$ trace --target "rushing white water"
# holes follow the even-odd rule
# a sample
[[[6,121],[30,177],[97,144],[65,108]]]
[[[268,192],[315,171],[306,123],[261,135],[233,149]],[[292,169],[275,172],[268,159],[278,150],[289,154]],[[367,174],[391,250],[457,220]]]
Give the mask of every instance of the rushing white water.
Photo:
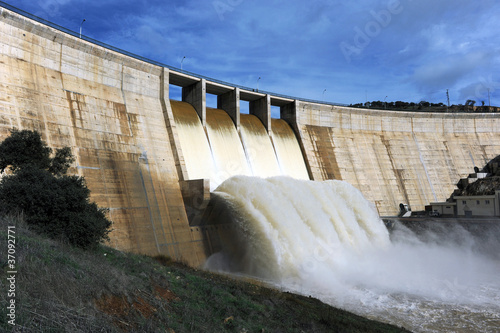
[[[187,173],[187,179],[210,179],[211,191],[228,178],[237,175],[251,175],[261,177],[284,175],[300,179],[309,179],[306,166],[296,137],[290,126],[283,120],[273,118],[272,123],[276,128],[274,145],[261,121],[255,115],[241,114],[241,138],[229,115],[223,110],[210,108],[206,108],[206,128],[204,128],[196,111],[193,106],[185,102],[170,100],[171,105]]]
[[[203,127],[194,107],[188,103],[171,100],[171,104],[174,118],[177,126],[179,138],[187,171],[188,179],[217,179],[217,171],[210,147]]]
[[[463,229],[447,229],[446,236],[430,232],[419,237],[399,225],[390,236],[372,204],[365,200],[360,192],[345,182],[337,181],[316,182],[277,177],[266,179],[238,176],[229,179],[217,188],[216,193],[227,200],[235,213],[238,233],[222,252],[213,255],[206,261],[207,268],[252,275],[281,288],[317,297],[328,303],[371,318],[395,324],[419,332],[498,332],[500,328],[500,256],[478,252],[478,242]],[[454,232],[456,237],[449,237]]]
[[[287,175],[294,178],[308,180],[309,177],[305,163],[298,141],[292,129],[288,123],[281,119],[272,119],[273,143],[275,149],[282,175]]]
[[[254,176],[265,177],[276,176],[282,174],[279,165],[275,151],[269,136],[261,121],[256,116],[248,114],[241,114],[240,119],[241,135],[243,144],[252,173]]]
[[[237,131],[232,120],[225,111],[218,109],[207,108],[207,124],[206,128],[210,146],[214,157],[217,171],[217,179],[213,180],[218,184],[232,176],[239,175],[252,175],[244,150]]]

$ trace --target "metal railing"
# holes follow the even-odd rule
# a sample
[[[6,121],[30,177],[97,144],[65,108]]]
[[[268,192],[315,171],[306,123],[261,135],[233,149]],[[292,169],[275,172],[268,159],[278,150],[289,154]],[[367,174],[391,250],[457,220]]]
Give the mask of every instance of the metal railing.
[[[227,82],[187,71],[153,60],[141,56],[107,44],[86,36],[80,34],[76,32],[34,15],[4,2],[0,1],[0,6],[14,12],[27,18],[43,24],[67,34],[113,51],[144,62],[158,66],[167,68],[170,70],[181,73],[201,79],[204,79],[211,82],[233,87],[248,91],[256,91],[252,88]],[[329,102],[310,99],[300,98],[288,95],[259,90],[258,93],[268,94],[272,96],[295,100],[295,99],[306,102],[338,106],[348,106],[348,104]]]

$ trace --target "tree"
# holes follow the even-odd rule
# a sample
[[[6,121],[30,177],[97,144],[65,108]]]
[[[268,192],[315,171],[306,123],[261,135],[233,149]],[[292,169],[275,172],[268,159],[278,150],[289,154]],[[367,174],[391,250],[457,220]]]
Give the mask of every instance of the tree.
[[[23,167],[31,165],[43,169],[47,169],[50,165],[50,156],[51,150],[41,139],[40,135],[36,132],[25,130],[20,131],[16,129],[12,129],[9,137],[4,140],[0,146],[0,172],[2,173],[9,167],[14,172]]]
[[[423,100],[421,102],[420,100],[420,105],[425,108],[431,107],[430,106],[430,102]]]
[[[465,105],[468,106],[474,106],[476,102],[475,100],[471,100],[469,99],[467,100]]]
[[[11,135],[0,144],[0,173],[3,173],[7,168],[14,172],[24,167],[31,166],[41,169],[47,170],[56,175],[61,175],[66,173],[69,167],[74,160],[71,153],[71,149],[68,147],[57,149],[53,158],[50,157],[52,149],[43,142],[39,133],[35,131],[25,130],[20,131],[15,128],[11,130]]]
[[[50,167],[49,165],[48,171],[55,175],[62,175],[66,173],[71,164],[74,160],[71,151],[71,147],[64,147],[56,150],[55,155],[51,160]]]
[[[0,179],[0,214],[6,214],[14,212],[23,212],[28,225],[36,231],[52,238],[65,240],[74,245],[84,248],[94,246],[107,239],[110,231],[111,222],[106,218],[105,210],[89,200],[90,192],[83,177],[64,175],[73,161],[70,147],[57,149],[54,157],[50,157],[51,150],[41,139],[38,133],[31,131],[21,131],[13,130],[11,135],[0,144],[0,164],[2,172],[8,167],[12,170],[13,174],[4,176]]]

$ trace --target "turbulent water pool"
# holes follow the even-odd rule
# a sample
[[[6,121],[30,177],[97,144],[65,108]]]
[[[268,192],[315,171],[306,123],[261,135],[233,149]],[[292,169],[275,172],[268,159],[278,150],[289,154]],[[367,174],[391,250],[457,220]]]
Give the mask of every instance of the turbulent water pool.
[[[223,183],[217,190],[234,212],[234,221],[240,228],[224,249],[207,260],[207,268],[245,274],[264,279],[279,288],[316,297],[330,304],[367,317],[401,326],[416,332],[500,332],[500,225],[494,224],[469,227],[456,223],[421,223],[419,228],[410,228],[396,222],[390,234],[378,215],[373,205],[364,199],[360,192],[347,183],[339,181],[313,182],[280,177],[265,179],[249,177],[234,177]]]

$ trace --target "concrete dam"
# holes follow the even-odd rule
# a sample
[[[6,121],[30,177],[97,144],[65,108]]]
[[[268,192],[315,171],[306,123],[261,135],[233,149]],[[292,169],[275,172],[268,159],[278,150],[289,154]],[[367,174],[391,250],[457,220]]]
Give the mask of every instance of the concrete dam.
[[[432,201],[442,201],[450,196],[458,180],[472,172],[474,166],[482,166],[500,153],[500,115],[493,113],[415,113],[358,109],[310,101],[257,91],[185,72],[103,45],[11,8],[0,7],[0,141],[7,137],[11,128],[38,130],[51,148],[70,146],[76,160],[71,172],[85,177],[93,199],[99,206],[109,208],[109,216],[113,223],[110,245],[117,249],[153,255],[161,253],[197,266],[218,249],[233,226],[225,222],[219,206],[211,202],[211,192],[228,178],[241,175],[265,177],[284,176],[313,181],[344,180],[359,190],[380,215],[396,215],[400,203],[406,203],[414,210],[419,210]],[[182,87],[182,101],[170,100],[170,86]],[[217,95],[217,108],[207,108],[206,94]],[[240,113],[240,101],[249,101],[249,114]],[[271,118],[271,106],[280,108],[280,119]]]

